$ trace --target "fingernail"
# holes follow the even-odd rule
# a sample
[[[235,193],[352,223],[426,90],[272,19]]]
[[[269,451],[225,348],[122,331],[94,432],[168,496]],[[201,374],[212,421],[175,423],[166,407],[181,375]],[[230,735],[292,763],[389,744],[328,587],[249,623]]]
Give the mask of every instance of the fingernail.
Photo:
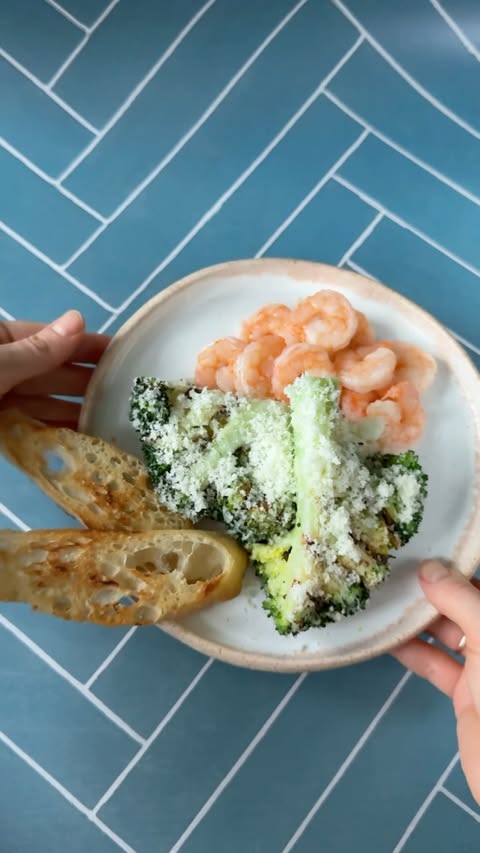
[[[447,566],[438,561],[428,561],[421,565],[420,574],[422,579],[429,583],[435,583],[449,576],[450,572]]]
[[[58,335],[66,337],[68,336],[72,336],[79,333],[83,330],[83,318],[79,311],[74,310],[70,310],[52,323],[51,327]]]

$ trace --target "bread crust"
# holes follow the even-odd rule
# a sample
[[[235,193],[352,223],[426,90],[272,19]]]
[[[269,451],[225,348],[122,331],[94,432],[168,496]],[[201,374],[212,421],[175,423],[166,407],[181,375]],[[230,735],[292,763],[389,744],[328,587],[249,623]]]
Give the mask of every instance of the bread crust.
[[[0,450],[10,462],[22,470],[62,509],[90,529],[136,531],[158,529],[185,529],[193,527],[190,521],[168,510],[160,504],[150,482],[146,469],[137,458],[120,450],[100,438],[76,432],[67,428],[49,427],[14,410],[0,412]]]
[[[247,555],[235,541],[219,534],[198,530],[165,530],[132,533],[66,529],[23,532],[7,530],[0,531],[0,600],[28,603],[36,610],[68,620],[92,622],[107,626],[146,625],[172,619],[218,602],[230,599],[239,594],[248,561]]]

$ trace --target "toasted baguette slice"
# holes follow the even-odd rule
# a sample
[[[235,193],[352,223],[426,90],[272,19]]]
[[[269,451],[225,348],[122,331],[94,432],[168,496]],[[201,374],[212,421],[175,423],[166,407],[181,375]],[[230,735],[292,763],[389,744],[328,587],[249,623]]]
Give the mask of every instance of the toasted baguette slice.
[[[128,533],[81,530],[43,530],[24,533],[2,529],[0,533],[0,600],[28,603],[36,610],[68,620],[93,622],[107,626],[151,624],[170,619],[236,596],[240,591],[248,560],[245,552],[233,539],[217,534],[197,530],[159,531]]]
[[[192,527],[191,523],[179,515],[170,512],[159,503],[150,483],[146,469],[136,457],[125,453],[101,439],[62,428],[49,427],[14,410],[0,412],[0,450],[8,460],[27,473],[46,494],[65,511],[91,529],[137,531],[171,528],[179,529]]]

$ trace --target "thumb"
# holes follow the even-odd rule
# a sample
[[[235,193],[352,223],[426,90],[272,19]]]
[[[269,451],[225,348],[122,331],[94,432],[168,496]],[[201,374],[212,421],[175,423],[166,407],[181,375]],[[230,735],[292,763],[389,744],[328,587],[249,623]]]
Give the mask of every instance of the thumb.
[[[460,627],[467,638],[469,648],[475,648],[480,656],[480,593],[471,582],[456,569],[436,560],[428,560],[422,564],[420,571],[420,581],[425,592],[430,601],[438,611]]]
[[[448,567],[440,562],[434,560],[425,562],[421,567],[420,578],[424,590],[431,603],[444,615],[459,627],[466,638],[465,662],[465,670],[467,682],[476,712],[480,716],[480,591],[457,570]]]
[[[77,311],[68,311],[62,316],[33,335],[0,347],[0,397],[27,379],[46,373],[68,360],[73,354],[78,344],[78,338],[84,330],[84,321],[82,315]]]

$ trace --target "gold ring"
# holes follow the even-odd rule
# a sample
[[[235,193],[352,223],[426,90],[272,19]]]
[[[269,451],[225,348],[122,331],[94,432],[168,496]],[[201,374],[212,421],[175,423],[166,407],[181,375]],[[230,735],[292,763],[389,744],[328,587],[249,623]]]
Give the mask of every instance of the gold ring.
[[[465,649],[466,643],[466,637],[464,634],[457,647],[457,652],[460,653]]]

